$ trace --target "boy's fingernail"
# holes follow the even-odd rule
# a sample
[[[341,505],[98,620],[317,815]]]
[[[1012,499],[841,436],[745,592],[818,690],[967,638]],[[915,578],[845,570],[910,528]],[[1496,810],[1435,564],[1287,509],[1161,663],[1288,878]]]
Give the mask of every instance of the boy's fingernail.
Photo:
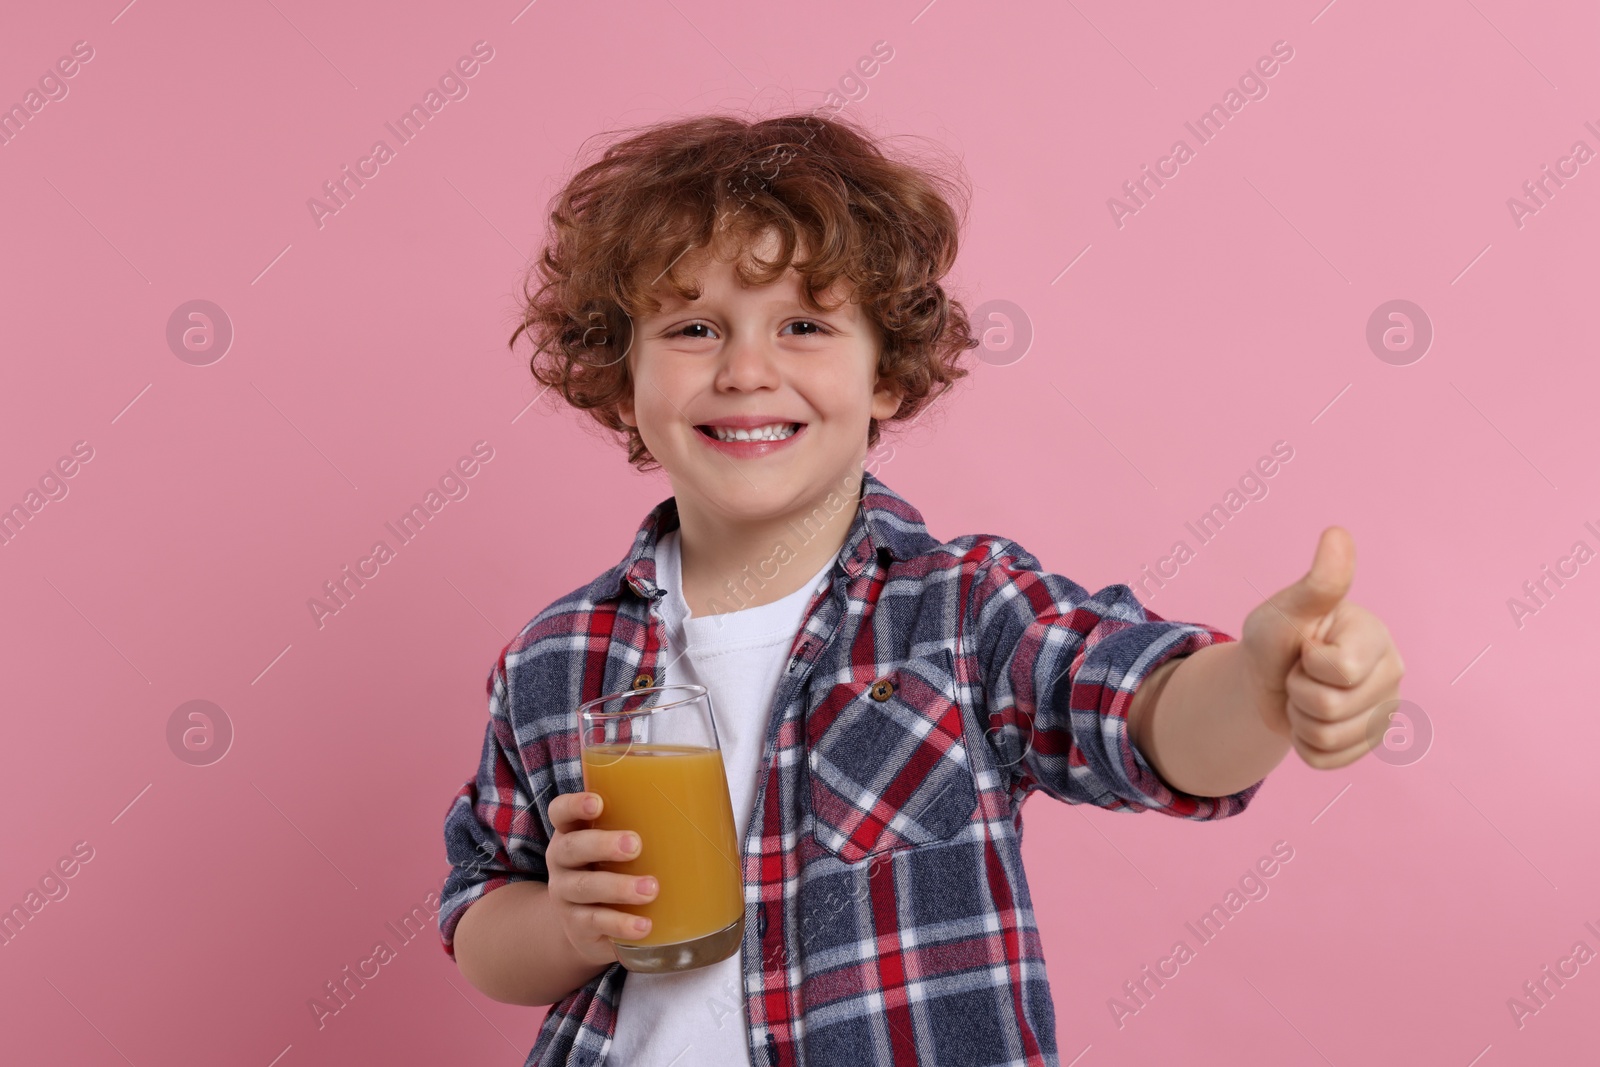
[[[637,885],[637,892],[642,895],[652,895],[656,889],[656,883],[654,878],[650,877],[639,878]]]
[[[639,845],[638,837],[634,834],[630,833],[626,833],[620,839],[619,844],[624,854],[632,854],[638,851]]]
[[[634,928],[640,932],[644,932],[648,930],[650,926],[650,920],[646,918],[637,918],[633,924]]]
[[[597,797],[591,795],[585,798],[583,802],[583,810],[585,814],[592,815],[597,814],[599,809],[599,801]]]

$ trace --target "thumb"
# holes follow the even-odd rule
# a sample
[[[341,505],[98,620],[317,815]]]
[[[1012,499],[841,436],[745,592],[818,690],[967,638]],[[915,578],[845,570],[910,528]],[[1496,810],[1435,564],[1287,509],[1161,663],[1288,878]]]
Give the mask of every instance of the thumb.
[[[1286,587],[1271,599],[1287,615],[1296,620],[1312,620],[1330,613],[1347,595],[1353,580],[1355,565],[1355,549],[1352,536],[1340,526],[1329,526],[1322,532],[1310,570],[1298,581]]]

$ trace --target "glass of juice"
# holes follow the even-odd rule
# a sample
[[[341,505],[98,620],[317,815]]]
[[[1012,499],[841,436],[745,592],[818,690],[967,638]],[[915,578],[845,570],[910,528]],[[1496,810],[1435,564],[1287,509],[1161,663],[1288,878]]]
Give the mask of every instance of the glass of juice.
[[[652,920],[651,930],[637,939],[613,941],[620,962],[631,971],[658,973],[690,970],[724,960],[739,950],[744,928],[743,881],[734,815],[708,691],[700,685],[667,685],[633,689],[588,701],[579,707],[580,741],[584,787],[602,797],[602,812],[592,823],[598,829],[634,831],[642,845],[636,860],[599,862],[599,869],[657,878],[658,894],[648,903],[607,905]]]

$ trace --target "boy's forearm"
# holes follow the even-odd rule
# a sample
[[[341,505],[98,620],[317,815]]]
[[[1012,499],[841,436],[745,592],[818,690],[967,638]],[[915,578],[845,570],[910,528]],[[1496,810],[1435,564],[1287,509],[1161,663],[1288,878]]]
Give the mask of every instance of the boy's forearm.
[[[1264,778],[1288,753],[1292,740],[1269,729],[1257,704],[1258,697],[1238,642],[1224,642],[1164,663],[1141,683],[1129,711],[1129,732],[1135,746],[1168,784],[1197,796],[1217,797],[1235,793]]]
[[[608,964],[596,965],[582,960],[551,914],[548,885],[541,881],[518,881],[494,889],[470,906],[459,921],[454,936],[455,960],[463,976],[484,995],[504,1003],[532,1006],[553,1004],[603,971]]]

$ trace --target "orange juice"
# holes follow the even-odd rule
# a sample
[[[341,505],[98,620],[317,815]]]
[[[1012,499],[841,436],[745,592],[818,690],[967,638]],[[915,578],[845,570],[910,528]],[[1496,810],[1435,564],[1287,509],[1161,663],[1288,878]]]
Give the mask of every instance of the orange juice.
[[[661,945],[690,940],[718,931],[741,917],[743,910],[742,878],[735,824],[722,756],[716,749],[678,744],[636,743],[590,745],[582,752],[585,789],[603,797],[602,813],[592,824],[602,830],[630,830],[638,834],[642,845],[636,860],[601,862],[599,868],[636,876],[653,875],[659,886],[656,899],[643,904],[606,904],[616,909],[652,919],[649,933],[626,944]]]

